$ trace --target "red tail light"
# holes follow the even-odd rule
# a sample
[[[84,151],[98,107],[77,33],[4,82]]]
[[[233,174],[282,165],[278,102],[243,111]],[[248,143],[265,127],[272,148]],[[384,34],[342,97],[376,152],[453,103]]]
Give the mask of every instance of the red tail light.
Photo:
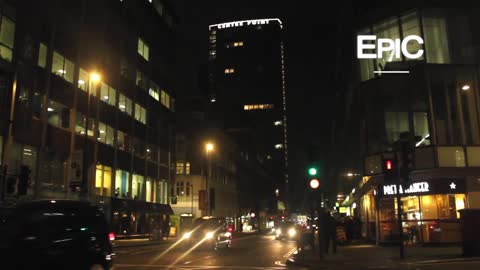
[[[233,228],[232,227],[228,227],[228,232],[232,232],[233,230]]]
[[[115,240],[115,234],[112,232],[111,231],[108,235],[108,237],[111,241]]]

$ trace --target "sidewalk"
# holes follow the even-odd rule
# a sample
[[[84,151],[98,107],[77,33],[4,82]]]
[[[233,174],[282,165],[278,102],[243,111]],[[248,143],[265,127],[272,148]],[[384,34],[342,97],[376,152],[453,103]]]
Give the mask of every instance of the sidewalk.
[[[353,269],[382,268],[389,269],[401,266],[461,261],[480,261],[480,257],[474,257],[470,258],[462,257],[462,248],[457,246],[449,247],[431,247],[409,246],[405,247],[405,260],[399,259],[399,247],[382,247],[369,244],[358,244],[337,247],[337,254],[324,254],[322,259],[318,255],[318,251],[306,250],[302,252],[297,252],[287,260],[287,265],[306,267],[310,269],[343,269],[351,267]]]

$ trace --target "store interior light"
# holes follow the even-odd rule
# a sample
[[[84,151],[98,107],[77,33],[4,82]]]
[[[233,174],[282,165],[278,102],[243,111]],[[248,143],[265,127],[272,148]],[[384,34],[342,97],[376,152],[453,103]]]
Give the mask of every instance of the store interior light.
[[[463,85],[461,89],[465,91],[470,89],[470,85],[464,84],[466,85]]]

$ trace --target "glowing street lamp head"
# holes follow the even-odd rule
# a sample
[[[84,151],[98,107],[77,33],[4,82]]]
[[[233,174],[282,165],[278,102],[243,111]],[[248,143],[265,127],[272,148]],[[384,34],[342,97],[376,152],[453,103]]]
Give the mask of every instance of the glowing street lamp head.
[[[101,78],[100,74],[96,72],[92,72],[91,74],[90,72],[90,80],[93,82],[97,82],[101,80]]]
[[[214,144],[212,143],[207,143],[205,146],[207,152],[210,152],[214,150]]]

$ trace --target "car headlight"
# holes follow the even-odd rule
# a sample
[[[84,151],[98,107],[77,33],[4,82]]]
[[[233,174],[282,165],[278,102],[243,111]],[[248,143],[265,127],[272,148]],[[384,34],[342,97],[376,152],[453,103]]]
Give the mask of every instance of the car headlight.
[[[214,233],[212,232],[208,232],[206,235],[206,239],[212,239],[214,235]]]
[[[231,235],[231,233],[229,232],[225,232],[224,235],[226,237],[230,237]]]
[[[277,229],[276,232],[277,235],[280,235],[281,233],[281,229]]]
[[[185,239],[191,238],[190,237],[192,233],[190,232],[188,232],[184,234],[183,237]]]
[[[292,228],[288,231],[289,236],[292,237],[296,235],[296,230]]]

